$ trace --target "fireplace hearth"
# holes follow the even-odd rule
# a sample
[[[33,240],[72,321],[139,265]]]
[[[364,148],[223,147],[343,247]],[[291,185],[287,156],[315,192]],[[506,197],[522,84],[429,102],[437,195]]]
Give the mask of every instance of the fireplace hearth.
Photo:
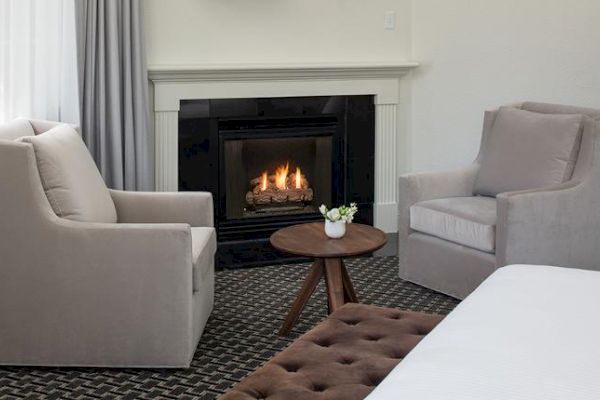
[[[373,224],[374,170],[374,104],[372,96],[309,97],[210,100],[190,100],[181,102],[179,117],[179,191],[209,191],[213,193],[216,226],[219,245],[217,260],[219,268],[233,268],[292,260],[271,247],[267,239],[276,230],[289,225],[320,220],[318,206],[355,202],[359,204],[360,212],[357,221]]]

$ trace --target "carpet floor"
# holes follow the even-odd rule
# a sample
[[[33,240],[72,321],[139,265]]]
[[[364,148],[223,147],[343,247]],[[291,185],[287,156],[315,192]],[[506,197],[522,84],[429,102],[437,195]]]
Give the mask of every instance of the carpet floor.
[[[0,367],[0,399],[214,399],[283,349],[297,337],[310,329],[327,316],[326,298],[322,282],[306,307],[292,334],[285,338],[277,337],[277,331],[308,269],[309,264],[295,264],[217,272],[215,307],[198,347],[191,368],[184,370],[115,369]],[[443,314],[447,314],[458,304],[458,300],[398,279],[397,257],[374,257],[347,260],[346,264],[361,302],[388,307]]]

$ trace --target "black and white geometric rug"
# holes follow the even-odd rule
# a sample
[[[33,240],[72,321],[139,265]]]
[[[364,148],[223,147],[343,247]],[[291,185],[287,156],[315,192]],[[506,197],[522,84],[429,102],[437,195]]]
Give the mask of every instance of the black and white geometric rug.
[[[297,337],[313,327],[327,316],[326,298],[322,282],[302,314],[292,334],[286,338],[277,337],[277,331],[308,269],[307,263],[217,272],[215,308],[199,344],[192,366],[188,370],[81,369],[0,367],[0,399],[214,399],[283,349]],[[442,314],[446,314],[458,304],[457,300],[401,280],[397,277],[398,263],[397,257],[372,257],[346,260],[346,264],[360,301],[369,304]]]

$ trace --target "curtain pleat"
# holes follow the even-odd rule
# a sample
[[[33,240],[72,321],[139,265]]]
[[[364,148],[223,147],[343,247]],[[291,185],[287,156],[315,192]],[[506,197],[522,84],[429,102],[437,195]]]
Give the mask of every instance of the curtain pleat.
[[[141,0],[77,0],[76,5],[79,36],[79,75],[81,95],[81,121],[83,137],[108,185],[115,189],[138,190],[152,190],[154,180],[149,140],[149,117],[147,71],[144,51]]]

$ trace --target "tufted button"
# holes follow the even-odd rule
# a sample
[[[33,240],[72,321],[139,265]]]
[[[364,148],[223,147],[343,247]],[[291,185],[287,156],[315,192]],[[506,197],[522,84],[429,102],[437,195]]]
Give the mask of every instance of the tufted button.
[[[317,385],[319,384],[315,385],[314,384],[313,391],[318,392],[322,392],[326,390],[328,388],[324,385]]]
[[[374,384],[368,376],[364,377],[365,381],[361,382],[361,384],[368,387],[372,387],[376,386]]]
[[[318,346],[327,348],[328,347],[331,345],[328,341],[322,340],[320,341],[315,341],[315,345],[316,343]]]
[[[267,398],[267,394],[263,392],[258,392],[255,398],[257,399],[255,400],[266,400]]]
[[[298,365],[294,365],[286,364],[288,365],[280,364],[281,367],[285,370],[290,373],[294,373],[298,371],[300,368],[300,366]]]
[[[345,365],[349,365],[353,363],[355,361],[347,359],[344,359],[339,362],[339,363]]]
[[[380,377],[374,377],[376,378],[372,379],[372,385],[374,386],[378,386],[381,382],[384,379]]]
[[[349,321],[345,321],[346,324],[350,326],[354,326],[358,325],[361,321],[353,320]]]

